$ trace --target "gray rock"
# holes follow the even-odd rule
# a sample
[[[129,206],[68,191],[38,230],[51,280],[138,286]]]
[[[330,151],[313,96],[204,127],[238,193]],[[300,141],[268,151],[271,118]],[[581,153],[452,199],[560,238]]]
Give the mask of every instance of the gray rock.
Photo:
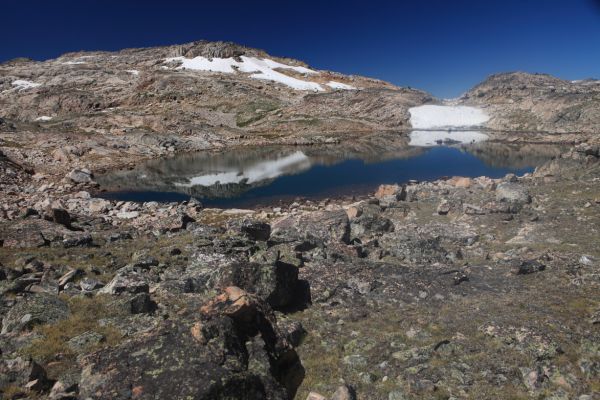
[[[521,204],[526,204],[531,203],[531,197],[526,187],[520,184],[516,183],[505,182],[498,185],[496,189],[496,199],[499,201]]]
[[[80,353],[87,350],[91,347],[97,345],[101,343],[105,340],[105,336],[99,333],[92,331],[88,331],[81,334],[70,339],[67,344],[71,349],[77,353]]]
[[[81,290],[86,291],[92,291],[103,287],[105,285],[100,282],[94,279],[85,277],[79,283]]]
[[[334,393],[331,398],[331,400],[356,400],[356,395],[355,390],[351,387],[347,385],[343,385],[338,387]]]
[[[76,183],[88,183],[92,182],[93,175],[92,174],[88,169],[72,169],[67,176],[67,178]]]
[[[54,382],[48,378],[46,372],[43,367],[34,361],[24,359],[20,357],[12,359],[0,359],[0,388],[4,389],[10,386],[19,387],[23,389],[23,396],[29,391],[42,392],[49,390]]]
[[[275,309],[281,309],[290,306],[297,299],[298,285],[298,268],[288,264],[278,262],[273,264],[243,263],[232,263],[224,268],[219,284],[223,287],[230,286],[236,286],[256,295],[265,300]]]
[[[125,267],[118,271],[114,278],[104,287],[98,291],[98,294],[113,294],[128,293],[132,294],[141,293],[149,293],[149,285],[148,280],[146,277],[139,273],[130,269],[130,267]]]
[[[157,307],[156,303],[153,301],[148,293],[136,293],[138,294],[130,295],[122,294],[118,299],[109,306],[119,309],[128,314],[142,314],[151,313],[155,311]]]
[[[36,325],[52,323],[65,319],[69,316],[69,309],[68,304],[56,296],[45,293],[40,293],[28,297],[24,300],[17,302],[9,311],[3,319],[2,330],[2,334],[13,332],[18,332],[29,329]]]

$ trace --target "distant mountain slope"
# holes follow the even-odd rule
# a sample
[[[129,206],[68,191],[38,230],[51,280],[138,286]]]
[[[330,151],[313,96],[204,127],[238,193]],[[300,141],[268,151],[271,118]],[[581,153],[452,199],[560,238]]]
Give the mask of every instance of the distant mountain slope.
[[[488,128],[503,130],[534,131],[541,131],[565,133],[571,132],[590,133],[596,133],[600,131],[600,81],[592,80],[576,81],[570,82],[545,74],[532,74],[520,72],[493,75],[466,93],[459,101],[464,104],[477,105],[485,108],[492,118],[487,124]]]
[[[316,70],[297,60],[270,56],[263,51],[230,43],[200,41],[182,45],[137,49],[128,49],[116,52],[83,52],[66,54],[56,59],[41,62],[19,59],[0,64],[0,117],[22,128],[33,129],[38,125],[56,130],[81,131],[114,135],[135,132],[200,137],[210,140],[252,134],[268,134],[291,135],[304,132],[397,129],[408,127],[408,108],[431,100],[431,96],[421,91],[403,88],[375,79]]]

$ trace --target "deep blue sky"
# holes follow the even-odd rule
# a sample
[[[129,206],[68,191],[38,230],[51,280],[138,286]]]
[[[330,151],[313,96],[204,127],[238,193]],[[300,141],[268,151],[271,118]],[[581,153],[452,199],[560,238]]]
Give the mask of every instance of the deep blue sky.
[[[162,0],[129,1],[123,0],[2,0],[1,10],[3,17],[0,26],[0,61],[22,56],[43,60],[74,50],[104,50],[181,43],[200,39],[228,40],[263,49],[274,55],[289,56],[305,61],[314,67],[381,78],[399,85],[421,88],[441,97],[455,97],[492,73],[517,70],[548,73],[567,79],[600,77],[600,0],[418,0],[409,1],[349,0],[345,1],[225,0],[200,1]]]

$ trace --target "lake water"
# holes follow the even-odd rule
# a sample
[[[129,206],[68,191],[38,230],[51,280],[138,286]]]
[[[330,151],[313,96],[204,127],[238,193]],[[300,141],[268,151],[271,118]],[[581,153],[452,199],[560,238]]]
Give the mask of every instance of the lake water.
[[[297,147],[281,146],[239,148],[219,153],[206,152],[147,162],[132,170],[117,171],[97,178],[106,191],[100,195],[105,198],[129,201],[180,201],[195,197],[207,206],[222,207],[247,207],[270,204],[302,198],[320,199],[330,197],[365,194],[372,192],[381,184],[402,183],[412,180],[432,180],[447,176],[480,176],[501,177],[509,173],[521,175],[561,153],[561,147],[544,145],[510,145],[485,142],[467,145],[409,146],[405,138],[394,136],[378,136],[341,145]]]

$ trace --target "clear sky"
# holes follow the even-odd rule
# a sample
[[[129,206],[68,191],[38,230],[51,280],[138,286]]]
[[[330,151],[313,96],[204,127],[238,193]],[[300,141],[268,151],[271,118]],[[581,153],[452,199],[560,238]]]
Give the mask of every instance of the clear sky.
[[[316,68],[375,77],[400,85],[423,89],[441,97],[455,97],[492,73],[508,71],[546,72],[565,79],[600,78],[600,0],[414,0],[410,1],[350,0],[343,1],[227,0],[202,1],[162,0],[129,1],[125,0],[2,0],[0,32],[0,61],[22,56],[40,60],[55,57],[65,52],[80,50],[105,50],[182,43],[200,39],[225,40],[263,49],[272,54],[300,59]]]

